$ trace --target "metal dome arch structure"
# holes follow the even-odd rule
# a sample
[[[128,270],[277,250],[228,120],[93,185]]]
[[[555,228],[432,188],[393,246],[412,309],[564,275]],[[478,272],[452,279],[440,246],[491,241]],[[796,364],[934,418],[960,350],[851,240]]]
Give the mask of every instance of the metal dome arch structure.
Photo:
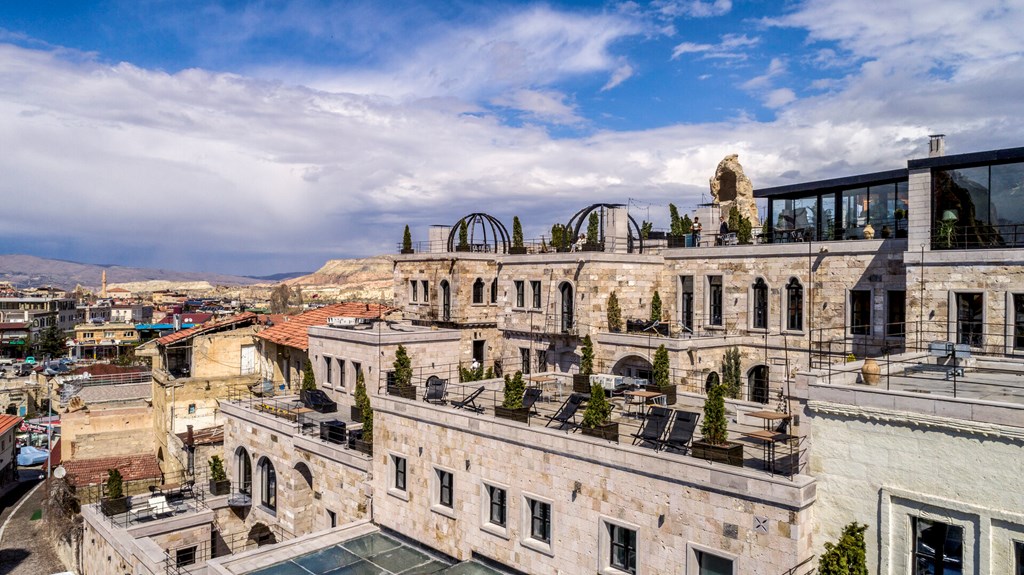
[[[467,229],[468,241],[471,251],[486,252],[502,254],[508,253],[511,242],[507,229],[499,220],[488,214],[480,212],[475,212],[467,215],[459,219],[453,226],[448,236],[447,245],[448,252],[461,251],[456,249],[458,244],[458,235],[461,227],[464,222]]]
[[[604,221],[608,210],[615,208],[624,208],[626,204],[597,203],[584,208],[574,214],[565,229],[573,231],[568,243],[574,242],[579,237],[580,229],[589,224],[589,217],[592,212],[597,211],[599,215],[599,243],[603,244],[605,240],[604,231]],[[632,215],[627,213],[628,223],[627,232],[627,249],[629,253],[634,253],[634,247],[638,245],[637,253],[643,253],[643,240],[640,227]],[[592,238],[587,238],[589,243]]]

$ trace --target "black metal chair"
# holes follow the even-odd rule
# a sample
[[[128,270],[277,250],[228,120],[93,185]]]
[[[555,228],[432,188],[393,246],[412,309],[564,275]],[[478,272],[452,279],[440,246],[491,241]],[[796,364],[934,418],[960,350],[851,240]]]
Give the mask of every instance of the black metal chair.
[[[575,420],[576,414],[583,403],[587,400],[587,396],[577,393],[573,393],[562,404],[554,416],[548,416],[549,422],[544,426],[548,427],[554,422],[559,422],[558,429],[561,430],[567,425],[571,425],[570,430],[575,430],[579,425]]]
[[[524,393],[521,407],[529,409],[530,414],[537,414],[535,407],[536,402],[540,399],[543,391],[539,388],[528,388]]]
[[[663,440],[658,442],[662,449],[685,452],[689,450],[700,417],[699,413],[688,412],[684,411],[676,411],[667,436]]]
[[[337,410],[337,403],[330,398],[323,390],[300,390],[300,398],[304,407],[308,408],[320,413],[335,413]]]
[[[670,420],[672,416],[672,410],[666,407],[654,406],[650,406],[643,420],[639,433],[631,434],[634,438],[633,445],[640,445],[651,444],[656,450],[659,446],[659,443],[669,425]]]
[[[423,396],[423,400],[429,403],[443,405],[447,403],[446,397],[447,395],[447,381],[435,376],[430,376],[426,382],[426,389]]]
[[[475,400],[485,391],[485,386],[481,386],[472,393],[461,401],[453,401],[452,404],[456,409],[467,409],[481,414],[484,410],[484,407],[476,405]]]

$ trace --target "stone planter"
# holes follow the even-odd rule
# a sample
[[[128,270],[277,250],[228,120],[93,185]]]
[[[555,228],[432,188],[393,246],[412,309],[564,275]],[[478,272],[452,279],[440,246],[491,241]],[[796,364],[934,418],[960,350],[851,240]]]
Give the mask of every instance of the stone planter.
[[[472,250],[470,246],[456,246],[455,251],[458,252],[471,252]]]
[[[523,255],[527,253],[527,247],[510,247],[508,253],[511,255]]]
[[[604,425],[598,426],[592,428],[583,426],[581,428],[583,435],[594,437],[618,443],[619,441],[619,422],[611,422]]]
[[[230,492],[230,480],[225,479],[223,480],[215,480],[211,479],[209,482],[209,490],[210,494],[215,496],[228,495]]]
[[[356,439],[352,441],[351,447],[358,452],[373,456],[373,446],[372,442],[367,442],[360,439]]]
[[[403,386],[387,386],[387,391],[388,395],[396,396],[411,400],[416,400],[416,387],[411,385],[402,387]]]
[[[673,236],[669,235],[667,238],[667,248],[677,248],[688,247],[688,236]]]
[[[576,393],[580,393],[588,395],[591,393],[591,389],[590,376],[588,375],[573,374],[573,391]]]
[[[363,423],[363,419],[362,410],[358,406],[352,405],[354,406],[350,406],[350,417],[354,423]]]
[[[501,418],[507,419],[523,423],[529,423],[530,408],[505,408],[499,405],[494,407],[495,416]]]
[[[862,380],[865,385],[874,386],[878,386],[880,379],[880,368],[877,362],[874,358],[868,358],[864,360],[861,371]]]
[[[707,443],[703,441],[693,441],[691,449],[691,455],[696,458],[736,466],[742,467],[743,463],[743,445],[738,443],[728,442],[724,445],[715,445]]]
[[[108,517],[120,514],[127,513],[131,508],[128,496],[117,498],[106,498],[101,500],[101,511]]]
[[[401,249],[401,254],[406,255],[415,253],[414,249],[410,248],[406,249],[405,248]]]

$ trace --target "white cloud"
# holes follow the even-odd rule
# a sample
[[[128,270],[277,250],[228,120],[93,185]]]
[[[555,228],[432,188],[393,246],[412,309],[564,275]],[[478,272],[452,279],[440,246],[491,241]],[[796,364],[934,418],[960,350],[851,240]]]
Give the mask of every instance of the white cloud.
[[[796,96],[792,89],[786,88],[781,88],[770,91],[766,96],[764,102],[766,107],[773,109],[782,107],[796,100]]]
[[[602,92],[610,90],[616,87],[631,77],[634,72],[633,68],[628,64],[624,64],[613,72],[612,76],[608,81],[601,89]]]
[[[525,112],[531,117],[537,120],[559,124],[577,124],[583,122],[583,118],[576,114],[575,106],[566,103],[566,95],[556,91],[520,90],[492,99],[492,105],[511,108]]]
[[[727,34],[722,36],[719,43],[715,44],[683,42],[675,46],[672,53],[671,59],[676,59],[685,54],[701,54],[703,58],[709,58],[733,60],[745,60],[748,55],[741,50],[760,44],[760,38],[756,37],[752,38],[745,35]]]
[[[709,2],[700,0],[660,0],[652,3],[652,8],[665,16],[673,18],[682,17],[703,18],[721,16],[730,12],[732,7],[732,0],[713,0]]]
[[[755,77],[741,84],[740,87],[746,90],[761,90],[770,87],[775,78],[787,72],[787,66],[784,60],[777,58],[772,58],[764,74]]]

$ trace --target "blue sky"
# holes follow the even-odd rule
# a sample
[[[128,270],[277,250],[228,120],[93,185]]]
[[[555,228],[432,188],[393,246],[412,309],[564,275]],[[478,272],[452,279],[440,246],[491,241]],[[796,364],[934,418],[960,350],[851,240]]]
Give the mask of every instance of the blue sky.
[[[428,224],[451,223],[468,212],[487,211],[507,222],[519,214],[529,236],[537,236],[590,202],[631,200],[638,216],[665,225],[670,201],[688,210],[701,200],[719,159],[736,152],[756,187],[901,167],[907,158],[923,156],[928,133],[944,132],[950,153],[1023,145],[1024,13],[1018,2],[813,0],[797,1],[661,0],[653,2],[152,2],[0,2],[0,146],[0,197],[8,208],[0,239],[4,251],[104,263],[253,274],[316,268],[326,259],[389,253],[409,223],[416,239],[425,239]]]

